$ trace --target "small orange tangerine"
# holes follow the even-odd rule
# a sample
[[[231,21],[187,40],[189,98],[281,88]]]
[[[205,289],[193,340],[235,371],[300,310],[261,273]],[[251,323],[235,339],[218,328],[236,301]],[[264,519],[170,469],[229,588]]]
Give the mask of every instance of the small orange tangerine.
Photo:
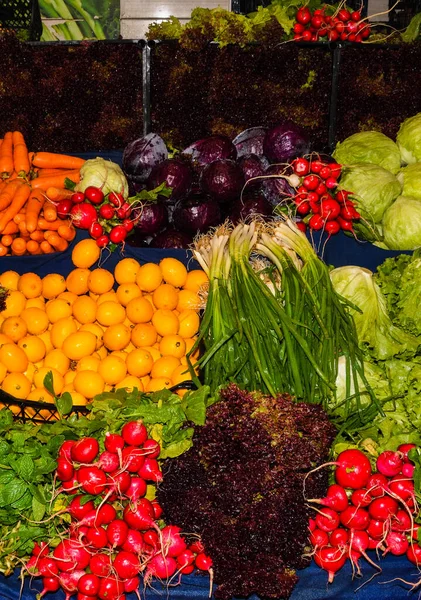
[[[20,317],[7,317],[2,323],[0,327],[0,332],[9,337],[13,342],[17,342],[27,334],[27,326],[25,321]]]
[[[45,387],[44,382],[45,379],[48,374],[51,373],[53,389],[56,396],[60,394],[64,386],[64,379],[62,375],[55,369],[50,367],[42,367],[35,372],[33,381],[35,386],[39,388]]]
[[[66,280],[64,276],[57,273],[50,273],[45,276],[42,280],[42,294],[44,298],[48,299],[52,299],[57,297],[62,292],[66,291]]]
[[[175,369],[180,366],[180,360],[173,356],[163,356],[154,362],[150,375],[151,374],[152,379],[161,377],[168,378],[172,378],[172,375]]]
[[[46,347],[44,341],[37,336],[31,335],[26,335],[18,341],[18,346],[23,349],[28,358],[31,363],[35,363],[41,360],[45,357],[46,353]]]
[[[4,378],[5,378],[7,373],[7,369],[5,365],[2,363],[0,363],[0,385]]]
[[[191,381],[191,376],[188,367],[185,365],[181,364],[177,367],[176,367],[172,374],[171,378],[172,382],[172,385],[177,385],[185,381]]]
[[[86,397],[79,393],[74,390],[73,385],[68,385],[70,386],[65,386],[63,389],[62,394],[66,392],[70,394],[72,399],[72,402],[74,406],[84,406],[86,405],[88,401]]]
[[[159,344],[159,350],[163,356],[171,356],[179,358],[183,357],[185,355],[186,345],[184,339],[180,336],[176,334],[171,334],[169,335],[163,336]]]
[[[136,283],[127,282],[129,283],[123,283],[119,285],[116,291],[116,296],[119,303],[125,306],[133,299],[142,296],[142,292]]]
[[[151,378],[145,389],[146,392],[148,393],[170,388],[172,385],[172,381],[168,378],[161,377],[159,378]]]
[[[155,290],[162,282],[162,273],[161,269],[158,264],[153,263],[149,262],[142,265],[138,271],[136,278],[136,282],[141,290],[147,292],[151,292]]]
[[[91,356],[87,356],[80,359],[77,363],[76,367],[76,371],[82,371],[89,370],[98,372],[100,363],[101,363],[101,359],[92,354]]]
[[[179,291],[177,307],[175,308],[181,312],[187,309],[191,309],[196,311],[200,309],[202,304],[200,299],[197,293],[190,290],[183,289]]]
[[[51,326],[50,334],[51,340],[53,347],[58,348],[62,348],[64,341],[73,333],[77,332],[78,328],[77,323],[73,317],[68,317],[66,318],[60,319],[55,323]]]
[[[27,397],[27,400],[33,401],[44,402],[52,404],[54,404],[54,396],[47,391],[44,387],[40,387],[40,388],[37,387],[30,392]]]
[[[27,328],[28,333],[35,335],[39,335],[45,332],[48,328],[49,324],[49,320],[45,310],[35,307],[31,307],[23,310],[21,314],[21,318],[25,321]]]
[[[127,326],[122,323],[119,324],[111,325],[104,330],[103,337],[103,343],[105,348],[111,351],[117,350],[121,350],[127,347],[130,341],[130,330]]]
[[[112,325],[121,324],[123,323],[126,317],[126,313],[125,308],[121,305],[115,302],[111,301],[106,301],[97,306],[96,315],[96,320],[102,325],[107,327]]]
[[[147,299],[143,297],[138,297],[133,299],[127,304],[126,309],[126,315],[129,320],[134,324],[141,323],[145,323],[149,322],[152,318],[154,312],[153,308]]]
[[[27,299],[25,305],[25,309],[33,307],[35,307],[39,308],[43,310],[45,309],[45,299],[41,296],[37,296],[39,297]]]
[[[136,282],[137,275],[141,267],[139,262],[135,259],[131,257],[127,257],[119,261],[116,266],[114,270],[114,277],[117,283],[120,284],[132,283]]]
[[[145,350],[150,353],[152,357],[154,362],[155,362],[160,358],[162,357],[161,353],[160,353],[158,348],[154,346],[148,346],[150,347],[145,347],[141,349]]]
[[[113,289],[109,291],[99,295],[96,295],[97,297],[92,293],[90,293],[90,297],[92,297],[96,302],[98,306],[104,302],[111,301],[118,303],[118,300],[116,292]]]
[[[2,317],[6,318],[10,316],[20,316],[25,307],[26,302],[27,300],[24,294],[21,291],[11,290],[7,296],[5,301],[6,307],[0,314]]]
[[[179,288],[183,287],[186,281],[187,275],[187,270],[185,266],[182,262],[175,258],[171,257],[165,257],[160,261],[159,265],[161,269],[163,276],[164,281],[174,286]]]
[[[12,339],[6,335],[0,332],[0,348],[3,344],[8,343],[13,343]]]
[[[128,373],[137,377],[142,377],[149,374],[153,366],[154,361],[150,352],[149,352],[143,348],[139,348],[131,351],[126,358],[126,364]]]
[[[137,323],[131,330],[131,341],[135,347],[140,347],[151,346],[156,343],[157,339],[157,333],[155,328],[152,323]]]
[[[70,359],[66,355],[62,349],[55,349],[57,348],[51,350],[46,354],[44,359],[43,366],[52,368],[56,370],[63,376],[67,373],[70,368]]]
[[[17,290],[18,281],[20,276],[18,272],[12,270],[8,270],[0,274],[0,286],[1,286],[9,290]]]
[[[23,374],[30,380],[32,385],[34,376],[36,371],[39,367],[35,366],[37,365],[41,366],[41,361],[38,363],[33,363],[29,362],[28,365],[27,369],[25,370]]]
[[[72,360],[79,360],[84,357],[92,355],[96,348],[97,338],[93,333],[86,331],[71,333],[63,342],[62,349],[65,355]]]
[[[102,393],[104,391],[105,383],[101,375],[97,372],[92,371],[88,370],[89,371],[78,371],[73,381],[73,384],[75,391],[83,395],[86,399],[91,399],[95,396]]]
[[[74,301],[78,298],[78,295],[72,292],[68,291],[64,291],[57,296],[57,298],[65,300],[71,305],[73,305]]]
[[[0,348],[0,363],[3,363],[9,372],[18,372],[22,373],[26,371],[29,362],[24,350],[14,343],[5,343]]]
[[[96,336],[97,340],[96,345],[96,350],[99,350],[103,345],[103,339],[104,329],[97,323],[84,323],[79,329],[79,331],[88,331],[92,333]]]
[[[34,273],[28,272],[20,276],[18,282],[17,289],[24,294],[25,298],[34,298],[45,294],[42,294],[42,281],[41,277]]]
[[[4,378],[1,385],[1,389],[5,392],[9,394],[18,399],[26,399],[31,389],[31,383],[28,379],[23,373],[19,372],[11,372]]]
[[[51,339],[51,335],[49,330],[47,330],[41,334],[38,334],[37,337],[44,342],[46,350],[46,353],[53,349],[53,345]]]
[[[108,351],[104,344],[93,354],[96,355],[101,359],[101,360],[107,356],[108,355]]]
[[[64,375],[64,379],[65,387],[73,384],[73,381],[76,375],[76,370],[70,370]]]
[[[119,356],[115,355],[109,355],[101,361],[99,366],[98,371],[102,376],[106,384],[114,385],[121,381],[125,377],[127,373],[127,368],[125,360]]]
[[[167,309],[159,309],[155,311],[152,317],[152,323],[156,330],[159,335],[163,336],[171,334],[177,334],[179,330],[179,320],[177,316],[171,311]]]
[[[109,271],[103,268],[96,268],[90,272],[88,279],[88,289],[92,292],[98,294],[102,294],[107,292],[111,290],[114,284],[114,279],[113,274]]]
[[[100,254],[100,249],[97,245],[95,240],[91,238],[87,238],[77,242],[73,249],[71,257],[74,265],[79,268],[88,268],[94,265],[95,262],[99,260]]]
[[[74,302],[72,306],[72,313],[74,317],[77,321],[83,325],[90,323],[94,323],[96,319],[97,303],[91,298],[87,295],[80,295]]]
[[[190,309],[186,309],[181,312],[178,316],[179,322],[179,329],[178,333],[181,337],[185,338],[192,338],[199,330],[200,324],[200,320],[199,316],[195,311]]]
[[[72,315],[72,305],[64,299],[55,298],[48,301],[45,306],[45,311],[50,322],[51,323],[56,323],[59,319],[69,317]]]
[[[122,380],[115,385],[115,389],[124,389],[128,392],[132,392],[136,388],[140,392],[144,392],[144,387],[142,382],[139,378],[132,375],[126,375]]]
[[[158,309],[164,309],[173,310],[177,307],[178,301],[179,292],[173,285],[169,284],[162,284],[154,291],[152,296],[154,305]]]
[[[196,269],[188,272],[187,275],[186,280],[182,288],[198,293],[201,288],[205,290],[208,285],[209,281],[208,277],[204,271],[200,269]]]
[[[82,295],[88,293],[88,279],[91,271],[87,268],[77,268],[72,270],[69,274],[66,279],[66,286],[68,291],[77,295]]]

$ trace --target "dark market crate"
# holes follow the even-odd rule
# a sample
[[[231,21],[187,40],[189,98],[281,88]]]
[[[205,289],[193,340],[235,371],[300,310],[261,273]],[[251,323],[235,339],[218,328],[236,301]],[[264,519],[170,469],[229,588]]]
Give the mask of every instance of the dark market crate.
[[[13,32],[17,34],[18,38],[28,41],[35,41],[40,39],[42,31],[42,24],[38,0],[1,0],[0,7],[0,29]]]

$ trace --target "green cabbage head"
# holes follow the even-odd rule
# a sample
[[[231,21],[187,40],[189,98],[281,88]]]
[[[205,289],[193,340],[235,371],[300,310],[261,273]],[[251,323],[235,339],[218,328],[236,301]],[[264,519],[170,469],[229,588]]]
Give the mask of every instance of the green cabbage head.
[[[394,174],[380,166],[373,164],[358,163],[343,168],[340,183],[341,188],[352,192],[353,196],[356,201],[357,207],[364,217],[369,219],[375,223],[380,223],[386,210],[401,193],[401,184]]]
[[[76,191],[80,191],[84,192],[87,187],[92,186],[100,188],[105,195],[111,192],[121,193],[125,199],[128,197],[128,182],[120,166],[112,161],[98,157],[94,159],[88,159],[83,165],[80,170],[81,179],[79,183],[76,187]]]
[[[400,195],[395,201],[384,213],[382,222],[383,238],[385,245],[392,250],[414,250],[421,247],[421,199],[412,197]]]
[[[404,167],[400,170],[397,176],[398,179],[402,185],[402,195],[406,196],[410,196],[421,199],[421,161]]]
[[[421,113],[419,113],[405,120],[401,125],[397,135],[396,142],[401,154],[402,162],[405,164],[412,164],[417,162],[421,162]]]
[[[398,172],[401,166],[401,155],[397,144],[391,139],[382,133],[375,131],[364,131],[354,134],[347,138],[342,142],[337,143],[333,156],[337,162],[343,165],[351,165],[357,163],[369,163],[378,165],[394,174]]]

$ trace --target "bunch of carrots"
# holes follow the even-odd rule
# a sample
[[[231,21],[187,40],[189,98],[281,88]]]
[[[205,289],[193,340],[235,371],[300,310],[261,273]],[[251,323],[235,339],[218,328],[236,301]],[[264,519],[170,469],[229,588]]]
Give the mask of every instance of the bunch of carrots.
[[[70,197],[74,192],[67,187],[69,182],[78,183],[80,179],[80,169],[86,160],[78,157],[48,152],[29,152],[23,134],[18,131],[6,133],[0,141],[0,257],[8,255],[43,254],[66,250],[70,241],[74,239],[76,232],[69,219],[58,218],[56,205],[60,200]]]

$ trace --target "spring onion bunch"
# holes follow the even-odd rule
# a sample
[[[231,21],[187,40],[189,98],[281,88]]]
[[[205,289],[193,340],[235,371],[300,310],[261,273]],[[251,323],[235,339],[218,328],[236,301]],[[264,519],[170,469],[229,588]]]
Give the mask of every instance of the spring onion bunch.
[[[345,357],[346,365],[347,396],[358,413],[362,406],[360,399],[362,393],[368,394],[375,404],[377,400],[364,376],[363,358],[359,348],[354,322],[349,310],[349,304],[337,294],[331,282],[327,265],[319,258],[307,238],[289,218],[281,218],[268,223],[254,221],[248,224],[242,223],[232,229],[225,225],[212,235],[197,239],[193,253],[209,276],[209,294],[196,346],[203,344],[203,353],[199,363],[202,370],[203,380],[213,391],[231,381],[248,390],[259,390],[266,394],[288,393],[303,401],[325,405],[334,396],[339,357]],[[364,391],[358,384],[364,382]],[[349,416],[345,410],[345,419]]]

